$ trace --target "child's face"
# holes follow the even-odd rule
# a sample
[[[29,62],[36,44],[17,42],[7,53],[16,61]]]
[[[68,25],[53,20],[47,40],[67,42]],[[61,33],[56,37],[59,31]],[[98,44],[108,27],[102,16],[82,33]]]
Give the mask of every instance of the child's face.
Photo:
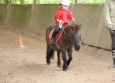
[[[69,6],[65,5],[61,5],[62,9],[63,9],[67,10]]]

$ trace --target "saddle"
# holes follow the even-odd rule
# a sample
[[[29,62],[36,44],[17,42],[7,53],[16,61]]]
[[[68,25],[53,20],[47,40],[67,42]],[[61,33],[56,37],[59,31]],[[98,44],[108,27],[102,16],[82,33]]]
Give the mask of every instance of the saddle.
[[[59,30],[59,31],[56,36],[56,42],[58,42],[59,41],[61,37],[63,32],[61,31],[63,30]],[[50,41],[51,40],[54,29],[50,32],[49,37]]]
[[[65,35],[65,31],[64,33],[62,29],[60,29],[56,36],[56,42],[57,42],[61,39],[62,35],[63,32]],[[49,35],[49,39],[51,40],[54,29],[52,29]],[[65,25],[64,28],[65,30],[66,26],[67,26],[69,25]]]

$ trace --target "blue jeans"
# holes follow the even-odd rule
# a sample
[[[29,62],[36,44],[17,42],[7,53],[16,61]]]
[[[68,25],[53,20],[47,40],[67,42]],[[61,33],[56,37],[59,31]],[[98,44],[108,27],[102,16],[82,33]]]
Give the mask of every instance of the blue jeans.
[[[56,25],[54,31],[57,32],[60,30],[59,25]]]
[[[59,25],[56,25],[54,31],[57,32],[60,30]],[[64,26],[63,24],[62,27]]]

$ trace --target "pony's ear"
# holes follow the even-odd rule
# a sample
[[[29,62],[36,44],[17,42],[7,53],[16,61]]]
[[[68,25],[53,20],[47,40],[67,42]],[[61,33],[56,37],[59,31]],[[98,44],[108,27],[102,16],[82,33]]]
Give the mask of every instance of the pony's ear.
[[[80,30],[82,25],[80,24],[79,26],[77,23],[76,28]]]
[[[81,27],[82,25],[83,24],[78,25]]]
[[[79,25],[78,26],[79,31],[80,30],[82,26],[82,24],[81,24]]]

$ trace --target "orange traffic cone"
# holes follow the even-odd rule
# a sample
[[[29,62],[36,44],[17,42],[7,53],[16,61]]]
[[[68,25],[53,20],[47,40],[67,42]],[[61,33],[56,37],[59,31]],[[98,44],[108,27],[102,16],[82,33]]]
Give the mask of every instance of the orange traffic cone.
[[[60,55],[60,61],[63,62],[63,57],[64,56]]]
[[[18,47],[24,47],[24,45],[23,45],[21,36],[18,36]]]

